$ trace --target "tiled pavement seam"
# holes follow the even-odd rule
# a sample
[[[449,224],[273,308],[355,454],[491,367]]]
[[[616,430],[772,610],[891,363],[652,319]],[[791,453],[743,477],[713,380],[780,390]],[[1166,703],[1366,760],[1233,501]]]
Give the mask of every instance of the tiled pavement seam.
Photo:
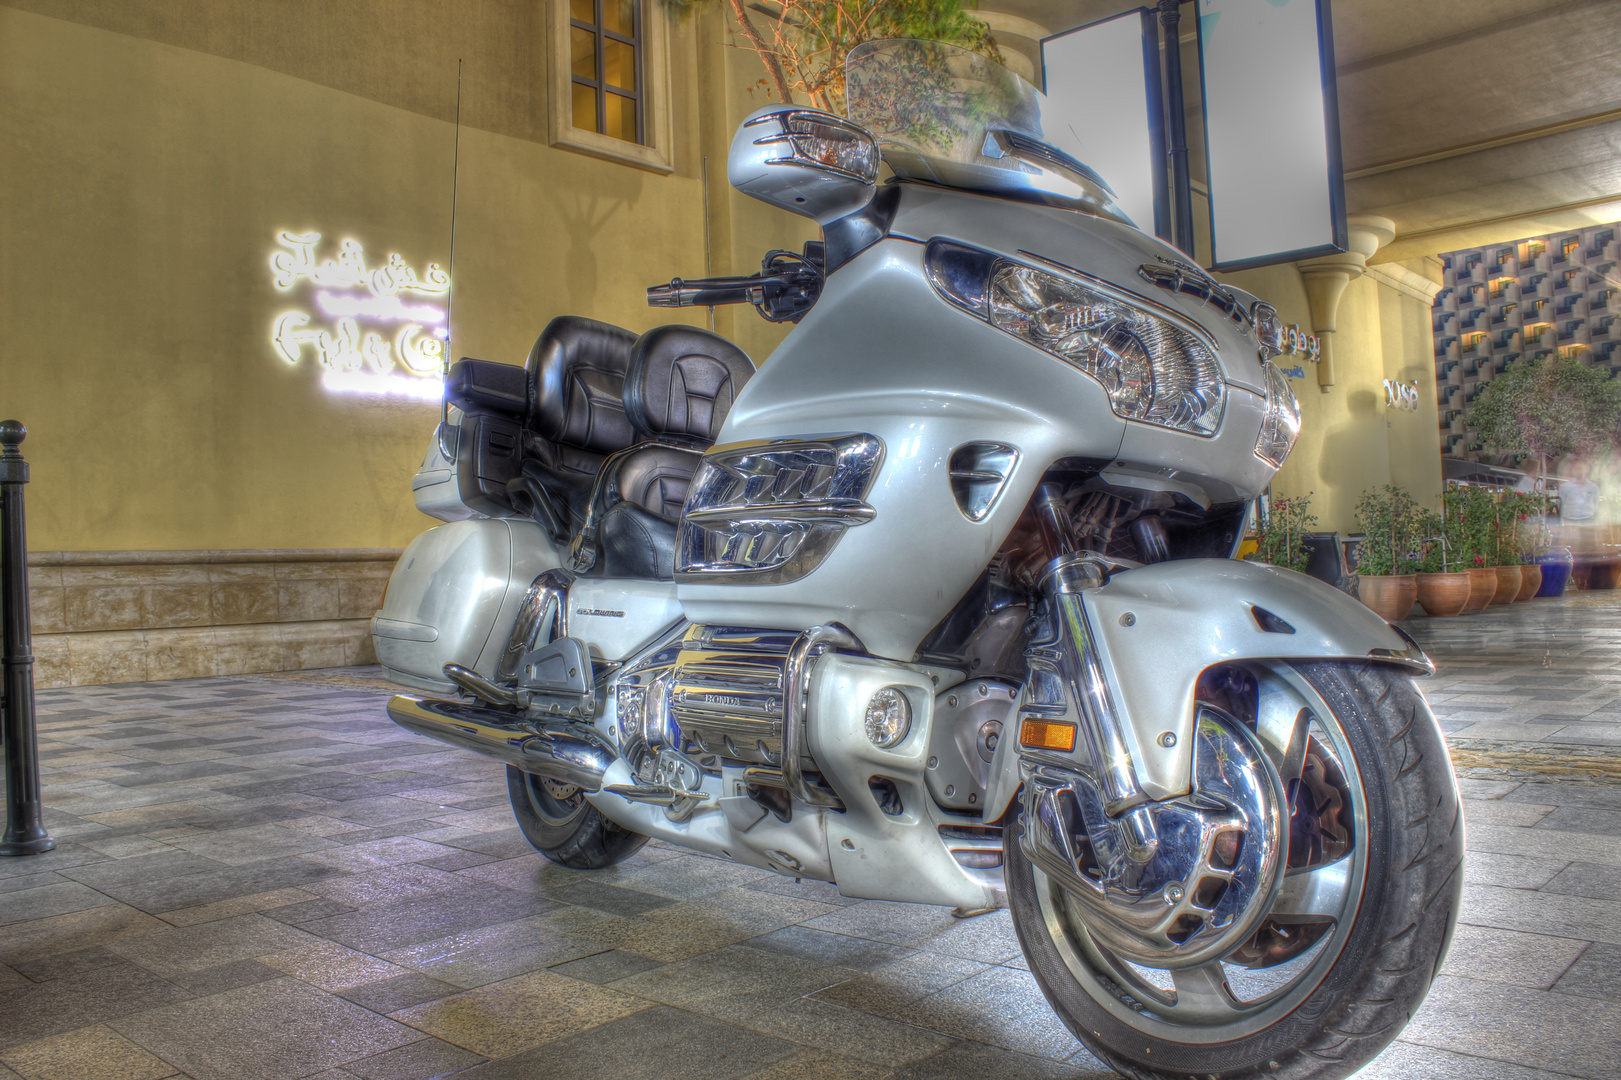
[[[513,828],[499,766],[403,733],[387,721],[364,672],[337,673],[329,682],[235,678],[52,691],[41,694],[40,723],[49,823],[62,848],[41,858],[0,860],[0,1080],[10,1076],[350,1078],[671,1076],[797,1078],[1095,1077],[1109,1075],[1060,1026],[1026,972],[1005,911],[962,922],[937,909],[843,899],[828,885],[795,882],[655,843],[611,870],[585,874],[547,864]],[[1519,777],[1501,758],[1467,775],[1469,855],[1463,922],[1441,980],[1410,1028],[1364,1077],[1621,1077],[1621,784]],[[1443,665],[1426,690],[1453,737],[1479,746],[1555,746],[1555,728],[1620,714],[1621,674],[1609,610],[1568,605],[1535,613],[1551,626],[1529,632],[1498,611],[1467,627],[1412,624]],[[1577,732],[1602,759],[1612,746],[1593,725]],[[1550,700],[1575,720],[1550,722]]]

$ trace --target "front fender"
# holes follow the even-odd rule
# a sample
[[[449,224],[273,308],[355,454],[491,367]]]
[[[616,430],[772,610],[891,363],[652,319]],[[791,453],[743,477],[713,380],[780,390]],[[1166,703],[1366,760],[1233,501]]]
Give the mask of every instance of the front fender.
[[[1200,674],[1213,665],[1241,659],[1357,659],[1396,664],[1419,676],[1435,670],[1416,643],[1354,599],[1314,578],[1268,565],[1225,559],[1167,561],[1113,574],[1107,584],[1080,594],[1117,708],[1129,727],[1132,756],[1142,788],[1155,801],[1188,793],[1191,787],[1195,690]],[[998,775],[987,800],[987,817],[1001,814],[1017,785],[1017,755],[1000,755]],[[1267,631],[1255,612],[1256,607],[1276,618]]]

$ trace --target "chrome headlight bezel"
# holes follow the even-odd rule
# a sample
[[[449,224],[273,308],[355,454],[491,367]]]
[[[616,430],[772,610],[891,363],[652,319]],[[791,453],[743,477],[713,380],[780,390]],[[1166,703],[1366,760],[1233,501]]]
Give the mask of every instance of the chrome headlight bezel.
[[[1250,308],[1250,319],[1253,335],[1256,341],[1259,359],[1265,362],[1282,353],[1284,349],[1287,330],[1275,308],[1261,301],[1256,301]]]
[[[1265,412],[1254,450],[1255,457],[1276,469],[1280,469],[1292,450],[1301,429],[1302,418],[1299,403],[1283,371],[1269,361],[1263,361],[1262,365],[1267,384]]]
[[[1094,277],[1027,252],[1030,264],[947,240],[935,239],[926,246],[925,267],[931,284],[944,300],[1084,373],[1102,385],[1113,411],[1121,418],[1209,438],[1219,430],[1226,400],[1226,382],[1216,357],[1217,343],[1204,329],[1151,302]]]

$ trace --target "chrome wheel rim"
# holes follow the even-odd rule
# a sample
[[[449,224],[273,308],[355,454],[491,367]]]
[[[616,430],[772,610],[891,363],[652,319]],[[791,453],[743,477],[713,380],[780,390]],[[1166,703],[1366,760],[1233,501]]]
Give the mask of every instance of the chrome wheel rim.
[[[1182,1043],[1218,1043],[1241,1038],[1279,1022],[1310,996],[1336,962],[1353,927],[1360,904],[1367,863],[1367,810],[1365,789],[1343,726],[1314,688],[1290,666],[1282,663],[1248,662],[1240,666],[1256,679],[1255,733],[1276,767],[1290,798],[1292,825],[1309,834],[1309,817],[1326,809],[1337,825],[1349,817],[1349,849],[1335,858],[1327,840],[1321,858],[1290,859],[1281,888],[1255,936],[1219,959],[1177,970],[1147,968],[1124,960],[1095,942],[1070,894],[1034,864],[1029,865],[1046,933],[1076,985],[1118,1020],[1147,1035]],[[1312,941],[1284,963],[1257,968],[1233,961],[1253,958],[1264,933],[1285,950]],[[1348,813],[1335,813],[1332,796],[1349,803]],[[1299,934],[1292,945],[1274,930]]]
[[[577,821],[588,809],[583,792],[579,787],[532,774],[526,774],[525,788],[531,808],[545,825],[555,828],[566,827]]]

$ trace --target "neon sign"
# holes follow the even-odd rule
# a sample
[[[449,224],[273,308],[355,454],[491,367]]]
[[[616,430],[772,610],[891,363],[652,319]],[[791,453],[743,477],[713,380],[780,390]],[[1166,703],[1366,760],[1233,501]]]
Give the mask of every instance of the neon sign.
[[[272,321],[270,340],[275,354],[293,366],[309,355],[322,370],[322,385],[331,391],[396,396],[435,401],[442,397],[447,311],[433,301],[448,298],[450,277],[437,263],[429,263],[420,273],[395,252],[379,268],[368,267],[363,246],[352,238],[341,241],[335,257],[322,260],[317,253],[322,234],[280,232],[276,240],[285,250],[274,251],[269,260],[276,289],[287,292],[304,283],[320,288],[313,298],[319,317],[309,309],[284,311]],[[317,326],[315,319],[323,316],[329,323]]]
[[[1386,407],[1399,409],[1403,411],[1417,412],[1419,408],[1419,391],[1417,382],[1406,383],[1386,378],[1383,382]]]

